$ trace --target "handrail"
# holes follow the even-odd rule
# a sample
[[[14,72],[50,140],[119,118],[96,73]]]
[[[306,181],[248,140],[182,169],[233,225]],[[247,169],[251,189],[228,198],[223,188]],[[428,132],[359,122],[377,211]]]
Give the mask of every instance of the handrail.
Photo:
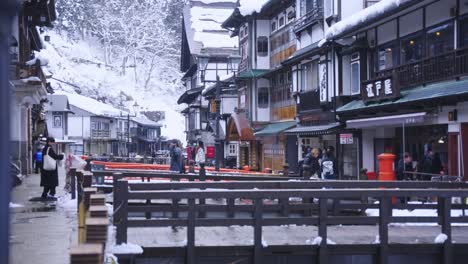
[[[346,224],[355,225],[371,225],[378,224],[380,240],[379,246],[381,262],[386,263],[388,256],[388,224],[393,222],[397,223],[416,222],[432,222],[441,224],[441,232],[448,236],[443,250],[444,258],[450,258],[452,245],[451,236],[451,223],[468,223],[468,216],[451,217],[451,210],[457,206],[451,203],[451,197],[468,197],[468,189],[380,189],[376,188],[362,189],[270,189],[257,190],[255,189],[241,190],[153,190],[149,191],[131,190],[136,184],[130,184],[123,179],[116,182],[115,202],[114,206],[120,210],[114,216],[114,222],[117,226],[117,243],[127,242],[127,228],[136,227],[187,226],[187,257],[188,263],[194,263],[195,255],[195,226],[217,226],[248,225],[254,227],[254,263],[262,263],[262,226],[275,226],[291,224],[318,225],[318,234],[322,239],[319,250],[326,255],[327,226],[332,225]],[[432,206],[438,209],[438,217],[425,217],[417,216],[406,217],[392,216],[391,210],[395,207],[392,203],[393,197],[409,197],[407,196],[428,197],[437,197],[437,204]],[[369,204],[366,200],[354,205],[340,204],[340,208],[358,208],[362,210],[379,207],[379,216],[335,216],[328,213],[328,199],[354,198],[358,201],[363,197],[372,197],[381,202],[377,204]],[[171,206],[150,205],[136,206],[129,203],[130,200],[152,200],[169,199],[175,201]],[[161,210],[173,212],[173,218],[152,218],[151,212],[157,212]],[[206,204],[196,203],[197,200],[207,200],[210,199],[227,199],[227,204]],[[304,211],[317,210],[317,215],[306,214],[302,216],[288,217],[289,213],[297,210]],[[236,205],[233,201],[240,198],[253,200],[252,205]],[[302,197],[303,204],[291,204],[287,201],[289,197]],[[227,217],[210,217],[207,212],[225,212]],[[264,204],[265,199],[278,199],[278,204]],[[145,213],[145,217],[139,217],[134,215],[129,219],[128,212],[137,213]],[[424,204],[411,204],[412,208],[429,208]],[[246,214],[236,217],[236,214],[248,211],[252,214]],[[457,207],[464,209],[468,208],[465,203]],[[187,203],[179,204],[181,199],[186,199]],[[182,211],[188,212],[184,215],[177,214]],[[204,217],[200,217],[200,213],[204,213]],[[312,198],[318,202],[311,202]]]

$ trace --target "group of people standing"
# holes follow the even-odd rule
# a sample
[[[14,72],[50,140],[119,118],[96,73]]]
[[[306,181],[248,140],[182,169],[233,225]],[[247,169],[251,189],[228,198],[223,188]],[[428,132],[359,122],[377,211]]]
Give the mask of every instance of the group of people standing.
[[[336,180],[338,172],[336,159],[333,146],[329,146],[324,151],[318,148],[313,148],[310,152],[306,154],[302,164],[302,179],[307,180],[314,178],[318,179],[331,180]]]
[[[186,173],[185,166],[185,159],[179,142],[175,141],[170,144],[170,170],[180,173]],[[206,161],[206,154],[204,146],[204,142],[200,141],[197,146],[195,152],[195,164],[201,168],[199,169],[204,169]]]
[[[396,174],[397,180],[416,180],[431,181],[432,177],[445,174],[445,170],[439,154],[434,152],[431,147],[428,147],[425,152],[425,154],[422,159],[418,161],[416,167],[410,153],[406,152],[403,158],[399,160],[397,167]]]

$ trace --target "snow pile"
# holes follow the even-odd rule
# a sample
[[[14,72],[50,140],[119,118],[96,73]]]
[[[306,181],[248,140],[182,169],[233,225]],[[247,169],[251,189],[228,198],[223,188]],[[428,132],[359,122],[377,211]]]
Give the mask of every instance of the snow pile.
[[[217,6],[209,7],[194,6],[190,8],[191,22],[191,27],[194,32],[194,40],[202,43],[204,48],[232,48],[237,47],[238,43],[237,38],[231,38],[228,31],[222,28],[221,25],[232,13],[232,9],[225,7],[215,7]]]
[[[332,241],[332,240],[327,238],[327,244],[330,245],[336,245],[336,242]]]
[[[65,209],[70,209],[76,210],[77,208],[77,200],[75,199],[72,200],[70,196],[68,194],[65,196],[59,197],[57,203],[58,206]]]
[[[41,79],[39,77],[35,76],[33,76],[26,78],[20,80],[25,83],[34,82],[41,82]]]
[[[449,238],[448,237],[446,234],[442,233],[440,234],[435,238],[434,243],[438,244],[442,244],[446,242],[445,241]]]
[[[19,208],[24,207],[24,205],[18,204],[17,204],[10,202],[9,204],[9,208]]]
[[[105,264],[118,264],[118,259],[115,255],[111,254],[106,254],[106,259]]]
[[[46,57],[42,55],[38,54],[36,57],[26,62],[25,64],[31,66],[36,64],[37,60],[39,60],[41,66],[45,66],[48,65],[49,61],[50,60]]]
[[[373,240],[373,244],[380,244],[381,243],[380,238],[379,234],[378,236],[377,234],[376,237],[374,241]]]
[[[408,0],[383,0],[350,16],[331,26],[327,31],[325,35],[326,39],[330,40],[346,31],[355,27],[365,22],[373,19],[377,17],[390,10],[394,9],[398,7],[403,3],[410,1]]]
[[[318,236],[312,240],[306,240],[306,244],[315,245],[320,245],[322,241],[322,237]]]
[[[120,245],[114,245],[109,247],[109,252],[113,254],[142,254],[143,252],[143,248],[140,246],[135,244],[129,243],[124,243]]]
[[[239,10],[241,14],[241,15],[246,16],[252,15],[254,12],[259,13],[264,5],[270,1],[271,0],[240,0],[240,3]]]

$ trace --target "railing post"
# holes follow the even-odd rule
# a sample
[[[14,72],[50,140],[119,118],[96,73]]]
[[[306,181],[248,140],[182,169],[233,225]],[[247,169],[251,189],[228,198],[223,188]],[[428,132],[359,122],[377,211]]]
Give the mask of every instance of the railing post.
[[[235,215],[234,209],[235,205],[235,198],[228,198],[226,199],[227,205],[227,217],[229,218],[233,218]]]
[[[380,241],[379,260],[378,264],[388,264],[388,229],[389,219],[391,216],[391,210],[390,205],[391,207],[390,197],[381,197],[380,201],[379,214],[379,233]]]
[[[262,247],[262,225],[263,203],[263,199],[257,197],[254,201],[255,210],[254,211],[254,260],[253,264],[263,264]]]
[[[76,173],[77,179],[76,183],[77,187],[77,212],[79,212],[80,204],[83,198],[83,175],[82,171],[80,171]]]
[[[69,174],[70,172],[70,177],[71,199],[76,199],[76,171],[77,173],[76,168],[71,168]]]
[[[320,264],[324,264],[328,263],[327,242],[327,229],[328,199],[326,198],[320,198],[319,203],[319,219],[318,234],[322,239],[319,250],[319,259],[318,263]]]
[[[447,238],[444,243],[443,246],[443,259],[442,263],[445,264],[451,264],[452,262],[452,247],[451,224],[451,197],[440,197],[438,203],[441,203],[441,215],[439,216],[441,220],[441,232],[447,236]]]
[[[199,179],[199,181],[205,182],[206,180],[206,173],[205,166],[204,164],[200,164]],[[200,211],[199,213],[199,217],[202,218],[203,218],[207,215],[206,214],[204,211]],[[205,199],[199,199],[199,204],[201,205],[205,205],[206,203]]]
[[[119,204],[114,204],[114,212],[117,214],[118,222],[115,218],[113,223],[117,225],[116,243],[119,244],[126,243],[127,241],[128,214],[128,181],[123,180],[119,180],[117,183],[118,189],[117,187],[118,192],[114,195],[118,196]]]
[[[188,200],[188,213],[187,234],[187,250],[186,263],[189,264],[196,264],[195,247],[195,199],[191,198],[189,199]]]
[[[118,180],[122,179],[123,174],[121,173],[113,173],[112,180],[113,178],[113,202],[114,210],[115,210],[119,203],[118,197],[117,196],[119,185],[117,184]]]

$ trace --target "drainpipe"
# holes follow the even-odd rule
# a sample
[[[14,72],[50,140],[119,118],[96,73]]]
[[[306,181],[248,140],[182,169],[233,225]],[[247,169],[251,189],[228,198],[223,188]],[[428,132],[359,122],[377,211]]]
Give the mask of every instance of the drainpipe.
[[[0,177],[0,263],[9,263],[9,208],[11,184],[10,169],[10,124],[11,90],[9,82],[9,59],[10,55],[8,51],[9,45],[9,37],[11,34],[12,21],[17,9],[17,3],[13,0],[8,0],[4,1],[0,1],[0,119],[4,122],[0,129],[0,170],[3,177]]]

